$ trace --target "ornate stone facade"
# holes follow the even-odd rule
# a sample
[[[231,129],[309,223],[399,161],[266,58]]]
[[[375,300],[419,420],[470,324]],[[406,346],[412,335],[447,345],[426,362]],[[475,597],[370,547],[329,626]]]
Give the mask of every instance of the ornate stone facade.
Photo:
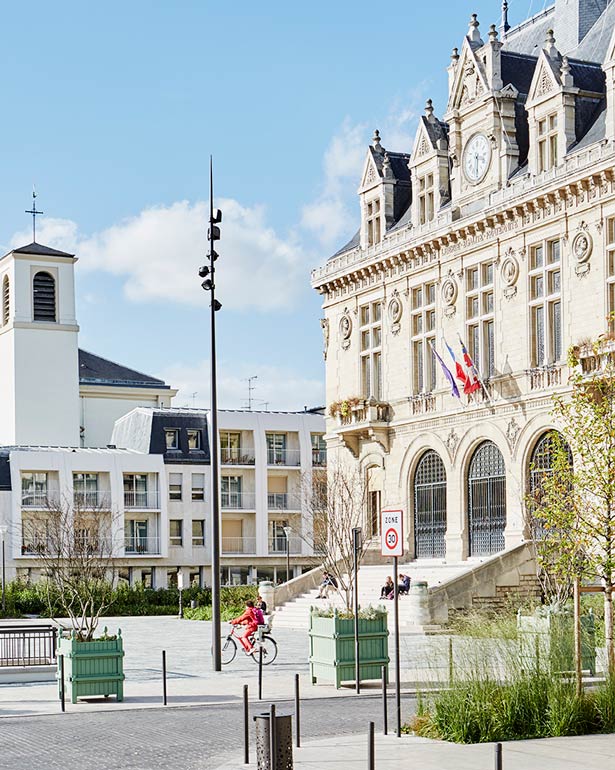
[[[417,539],[440,514],[445,515],[444,542],[434,545],[432,556],[454,561],[516,546],[528,535],[524,511],[534,451],[543,434],[555,428],[551,415],[552,395],[567,388],[566,350],[578,341],[604,332],[615,298],[615,83],[615,39],[606,42],[596,29],[613,29],[615,2],[602,8],[603,21],[575,38],[566,50],[558,51],[557,30],[582,29],[575,15],[588,12],[589,0],[572,4],[558,3],[526,23],[498,32],[492,25],[484,42],[475,16],[460,48],[454,49],[449,70],[449,106],[440,121],[429,102],[409,153],[384,150],[379,133],[369,149],[360,190],[361,226],[355,238],[311,275],[314,288],[320,292],[331,333],[326,365],[328,403],[351,397],[364,399],[349,424],[328,419],[327,434],[330,461],[357,463],[363,471],[380,468],[370,507],[402,505],[407,517],[408,554],[429,554],[429,542]],[[471,397],[456,398],[430,350],[433,344],[454,375],[456,368],[443,342],[448,344],[461,364],[461,339],[476,362],[486,387]],[[432,451],[438,455],[446,472],[429,483],[423,461],[434,464]],[[382,218],[379,233],[369,224],[375,213]],[[365,526],[377,529],[375,518],[368,515]],[[421,465],[421,485],[415,482]]]

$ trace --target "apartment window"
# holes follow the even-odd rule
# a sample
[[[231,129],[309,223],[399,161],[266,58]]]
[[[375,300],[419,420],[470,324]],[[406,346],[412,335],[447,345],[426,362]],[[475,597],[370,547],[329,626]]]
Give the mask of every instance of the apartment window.
[[[34,276],[33,283],[33,321],[56,322],[56,285],[54,277],[49,272],[41,271]]]
[[[380,242],[381,238],[380,200],[376,199],[367,203],[367,225],[368,247]]]
[[[9,278],[6,274],[3,279],[2,288],[2,325],[6,325],[9,323],[10,311],[10,289]]]
[[[221,479],[221,506],[227,508],[241,508],[242,476],[223,476]]]
[[[169,473],[169,500],[174,501],[182,501],[182,473]]]
[[[182,546],[183,540],[183,521],[180,519],[172,519],[169,521],[170,533],[170,546]]]
[[[192,473],[192,501],[204,501],[205,497],[205,474],[201,473]]]
[[[192,519],[192,546],[205,546],[205,520],[201,519]]]
[[[278,553],[285,553],[287,545],[287,537],[284,529],[289,526],[288,520],[275,520],[271,522],[271,551]]]
[[[235,463],[239,463],[241,456],[241,432],[236,432],[222,431],[220,434],[221,462],[226,464]]]
[[[39,504],[47,503],[48,485],[48,474],[43,472],[24,472],[21,474],[22,494],[22,502],[24,505]]]
[[[424,224],[433,220],[435,212],[434,207],[434,174],[429,174],[418,179],[418,187],[419,193],[418,197],[419,205],[419,220],[420,224]]]
[[[488,262],[469,269],[466,274],[466,316],[468,349],[474,363],[485,379],[495,374],[494,310],[494,267],[492,262]]]
[[[615,218],[610,218],[607,223],[607,300],[608,324],[610,332],[615,332]]]
[[[267,461],[269,465],[284,464],[286,460],[286,447],[287,439],[286,434],[280,433],[267,433],[266,436],[268,460]]]
[[[179,429],[165,429],[165,445],[167,450],[175,450],[179,449]]]
[[[98,474],[94,473],[73,473],[73,481],[74,501],[76,505],[97,505],[99,501],[98,498]]]
[[[196,451],[201,449],[201,430],[187,430],[188,441],[188,445],[189,451]]]
[[[436,369],[431,346],[435,344],[436,313],[435,306],[435,283],[430,283],[414,288],[412,293],[411,333],[412,337],[411,347],[412,353],[413,383],[413,392],[417,394],[425,392],[432,392],[435,388]]]
[[[147,493],[147,474],[124,474],[124,497],[125,505],[131,507],[147,507],[148,496]]]
[[[554,167],[557,165],[557,114],[552,114],[538,121],[538,159],[539,171],[545,171]]]
[[[312,454],[312,466],[322,467],[326,466],[326,443],[323,434],[315,434],[311,434]]]
[[[552,240],[533,246],[530,251],[529,292],[531,353],[530,354],[532,366],[540,367],[559,361],[562,355],[561,283],[560,240]]]
[[[361,325],[360,329],[361,385],[362,395],[366,398],[374,397],[379,400],[382,396],[382,355],[381,351],[382,337],[382,302],[373,302],[360,308],[360,317]]]

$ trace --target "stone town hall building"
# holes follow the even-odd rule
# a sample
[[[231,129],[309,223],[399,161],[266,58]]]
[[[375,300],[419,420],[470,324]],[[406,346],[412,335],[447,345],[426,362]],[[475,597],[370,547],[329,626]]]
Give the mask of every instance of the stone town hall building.
[[[608,316],[615,309],[615,3],[608,0],[556,0],[555,5],[514,27],[508,25],[508,3],[503,4],[502,26],[480,27],[476,15],[448,67],[449,99],[442,115],[428,102],[412,147],[386,148],[377,131],[368,150],[359,189],[360,227],[354,238],[312,274],[312,284],[323,297],[328,416],[327,433],[329,460],[354,458],[369,479],[370,501],[367,524],[377,537],[380,506],[404,507],[409,556],[444,558],[449,561],[492,554],[518,545],[528,536],[523,503],[535,468],[548,465],[552,395],[567,388],[566,351],[571,345],[605,331]],[[454,372],[443,337],[461,361],[459,338],[463,339],[485,382],[487,392],[457,400],[432,354],[432,344]]]

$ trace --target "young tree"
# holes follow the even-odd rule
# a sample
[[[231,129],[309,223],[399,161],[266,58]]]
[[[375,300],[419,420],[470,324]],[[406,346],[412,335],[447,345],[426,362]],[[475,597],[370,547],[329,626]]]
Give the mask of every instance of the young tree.
[[[571,351],[569,362],[573,368],[570,393],[554,398],[554,416],[572,452],[574,464],[565,464],[562,454],[555,471],[546,485],[547,492],[539,506],[538,515],[544,522],[544,529],[547,534],[543,550],[561,575],[568,570],[572,576],[588,575],[599,578],[604,589],[605,638],[609,673],[615,675],[613,592],[615,581],[615,363],[607,341],[600,339],[586,351],[585,364],[578,356],[578,348]]]
[[[117,574],[116,554],[118,550],[113,541],[113,517],[107,506],[92,505],[76,496],[74,501],[48,499],[45,511],[23,523],[23,540],[25,552],[35,552],[45,569],[48,606],[53,617],[55,607],[69,620],[80,641],[92,641],[100,618],[109,607]]]
[[[365,530],[368,495],[367,477],[359,470],[340,463],[333,463],[325,470],[315,470],[305,478],[303,486],[303,506],[302,537],[308,540],[323,568],[336,578],[338,589],[348,610],[352,608],[354,585],[354,555],[353,528],[360,528],[363,534],[357,556],[360,565],[372,539],[371,533]]]

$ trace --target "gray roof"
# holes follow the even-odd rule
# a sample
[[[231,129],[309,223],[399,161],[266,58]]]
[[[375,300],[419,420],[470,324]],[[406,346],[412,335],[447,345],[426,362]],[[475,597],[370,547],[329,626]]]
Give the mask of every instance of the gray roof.
[[[568,54],[576,59],[592,62],[603,63],[608,54],[608,47],[613,31],[615,24],[615,3],[610,2],[600,17],[585,36],[583,40]]]
[[[531,82],[534,75],[538,57],[520,53],[510,52],[507,48],[502,50],[501,57],[501,73],[502,81],[504,86],[511,84],[522,94],[528,95]]]
[[[589,129],[580,140],[579,142],[574,145],[569,152],[580,150],[590,146],[605,139],[606,135],[606,105],[603,101],[599,106],[597,112],[594,116],[594,121]]]
[[[51,248],[41,244],[34,242],[30,244],[19,248],[12,249],[12,253],[25,254],[40,256],[45,256],[64,257],[71,258],[76,255]]]
[[[546,10],[535,15],[529,19],[510,29],[502,39],[505,44],[506,51],[519,53],[536,56],[539,54],[544,45],[547,31],[554,25],[554,6]]]
[[[119,386],[162,388],[168,389],[169,387],[163,380],[147,375],[81,349],[79,349],[79,375],[80,383],[85,385],[99,384]]]
[[[360,228],[349,241],[332,256],[333,257],[338,256],[359,246],[360,242]]]

